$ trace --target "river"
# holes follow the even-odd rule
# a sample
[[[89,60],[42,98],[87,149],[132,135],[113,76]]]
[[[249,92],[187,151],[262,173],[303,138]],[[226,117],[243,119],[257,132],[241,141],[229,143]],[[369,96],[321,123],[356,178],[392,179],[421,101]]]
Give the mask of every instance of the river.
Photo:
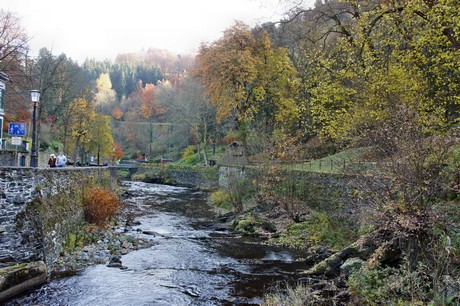
[[[122,262],[126,269],[110,268],[105,265],[92,266],[75,275],[53,280],[45,285],[27,294],[9,302],[8,305],[131,305],[260,305],[266,290],[286,281],[293,282],[297,277],[296,270],[305,268],[305,263],[301,260],[302,252],[264,245],[253,239],[238,237],[227,232],[217,221],[207,202],[208,194],[187,188],[134,182],[124,182],[123,184],[129,196],[125,201],[125,206],[131,209],[136,222],[129,230],[131,235],[154,240],[151,247],[133,251],[121,257]]]

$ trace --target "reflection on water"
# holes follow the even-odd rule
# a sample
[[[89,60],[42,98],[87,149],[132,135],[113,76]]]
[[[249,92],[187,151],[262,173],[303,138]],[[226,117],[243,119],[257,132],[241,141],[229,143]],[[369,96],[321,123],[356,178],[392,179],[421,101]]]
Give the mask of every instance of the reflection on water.
[[[130,234],[155,240],[152,247],[132,252],[122,257],[123,265],[128,268],[124,270],[99,265],[91,267],[79,274],[71,277],[55,280],[28,295],[10,301],[8,305],[175,305],[256,305],[261,303],[264,291],[276,281],[295,279],[295,270],[303,268],[303,263],[299,260],[301,253],[258,244],[222,232],[214,233],[211,226],[202,226],[216,222],[207,204],[207,194],[184,188],[134,182],[124,182],[130,196],[126,203],[134,209],[133,213],[140,224],[130,228]]]

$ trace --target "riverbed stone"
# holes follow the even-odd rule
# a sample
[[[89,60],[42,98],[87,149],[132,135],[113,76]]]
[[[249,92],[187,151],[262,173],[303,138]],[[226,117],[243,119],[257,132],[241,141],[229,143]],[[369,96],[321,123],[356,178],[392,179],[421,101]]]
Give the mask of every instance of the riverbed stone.
[[[340,267],[347,259],[352,258],[359,258],[362,260],[366,260],[373,254],[377,247],[374,241],[370,237],[364,236],[358,239],[357,241],[325,259],[304,272],[305,274],[310,275],[317,275],[324,274],[328,276],[336,276],[340,275]]]
[[[108,267],[122,268],[123,267],[122,264],[121,258],[118,256],[112,256],[107,266]]]
[[[350,274],[351,271],[355,269],[358,269],[366,262],[362,260],[362,259],[354,257],[355,258],[348,258],[340,267],[340,276],[344,278],[348,278]]]

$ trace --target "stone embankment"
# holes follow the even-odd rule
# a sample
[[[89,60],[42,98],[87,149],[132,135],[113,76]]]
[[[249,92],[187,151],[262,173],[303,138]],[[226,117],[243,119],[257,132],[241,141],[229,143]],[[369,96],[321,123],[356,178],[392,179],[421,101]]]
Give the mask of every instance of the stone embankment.
[[[116,188],[116,176],[114,170],[109,168],[58,168],[50,169],[1,167],[0,172],[0,296],[0,301],[5,299],[26,289],[44,282],[47,278],[60,254],[66,237],[80,226],[83,221],[83,196],[85,188],[96,186],[102,186]]]

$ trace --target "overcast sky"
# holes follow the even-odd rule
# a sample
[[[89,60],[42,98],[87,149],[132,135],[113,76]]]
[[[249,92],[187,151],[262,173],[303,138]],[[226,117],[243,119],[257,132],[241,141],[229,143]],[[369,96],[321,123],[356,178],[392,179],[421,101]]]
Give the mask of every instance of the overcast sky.
[[[226,29],[232,26],[236,20],[240,20],[252,26],[268,21],[278,21],[286,10],[286,0],[132,0],[125,1],[89,0],[66,1],[60,0],[0,0],[0,8],[16,13],[26,31],[32,38],[31,42],[32,54],[36,54],[40,48],[45,47],[57,54],[63,53],[80,63],[87,57],[102,60],[107,58],[113,60],[117,53],[134,52],[151,48],[163,49],[182,54],[196,52],[201,42],[209,42],[218,39]]]

